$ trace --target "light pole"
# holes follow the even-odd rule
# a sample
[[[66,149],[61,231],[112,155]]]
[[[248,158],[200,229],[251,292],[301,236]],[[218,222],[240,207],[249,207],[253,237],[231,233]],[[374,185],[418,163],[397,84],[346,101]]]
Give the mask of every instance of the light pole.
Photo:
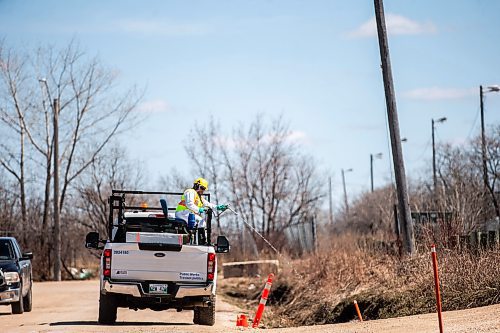
[[[437,182],[436,169],[436,164],[435,143],[435,124],[438,123],[442,123],[446,121],[448,119],[445,117],[443,117],[436,120],[432,119],[431,118],[432,128],[432,148],[433,168],[433,186],[434,194],[436,195]]]
[[[55,252],[53,277],[55,281],[61,281],[61,245],[60,222],[59,195],[59,162],[58,157],[59,155],[58,150],[59,146],[58,135],[58,118],[60,106],[58,98],[54,98],[52,106],[53,114],[53,129],[54,149],[53,147],[54,179],[53,207],[54,213],[54,238]],[[51,99],[50,92],[46,79],[39,79],[39,82],[43,83],[46,89],[49,99]]]
[[[494,85],[486,87],[486,91],[483,91],[483,87],[484,86],[480,85],[480,105],[481,127],[481,144],[482,156],[483,174],[483,178],[485,189],[488,189],[488,179],[487,168],[486,145],[485,130],[484,117],[484,103],[483,101],[485,92],[500,92],[500,86]]]
[[[374,186],[373,171],[373,162],[374,158],[381,159],[383,154],[382,153],[381,153],[374,154],[370,154],[370,167],[371,185],[371,192],[375,191],[374,190]]]
[[[331,177],[329,177],[329,220],[330,224],[333,224],[333,210],[332,193],[332,184]]]
[[[342,179],[344,195],[344,199],[346,212],[347,216],[349,213],[349,208],[347,195],[345,179],[345,173],[350,172],[351,172],[354,170],[351,168],[346,170],[342,169],[341,168]]]

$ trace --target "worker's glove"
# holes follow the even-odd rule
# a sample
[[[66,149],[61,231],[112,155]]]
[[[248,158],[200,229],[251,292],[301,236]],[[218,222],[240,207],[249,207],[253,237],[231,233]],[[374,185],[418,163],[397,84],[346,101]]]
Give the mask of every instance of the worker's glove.
[[[206,209],[204,207],[200,207],[202,208],[199,208],[199,214],[203,214],[204,213]]]
[[[228,208],[228,205],[224,204],[220,204],[222,205],[217,205],[216,208],[218,210],[224,211],[225,210]]]

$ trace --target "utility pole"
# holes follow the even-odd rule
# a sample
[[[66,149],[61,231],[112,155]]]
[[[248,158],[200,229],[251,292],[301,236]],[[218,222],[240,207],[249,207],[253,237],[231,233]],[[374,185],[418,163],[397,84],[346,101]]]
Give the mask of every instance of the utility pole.
[[[54,199],[53,197],[54,203],[53,207],[54,209],[54,241],[55,245],[54,272],[54,281],[61,281],[61,245],[60,222],[59,195],[59,155],[58,150],[59,146],[58,135],[58,118],[60,105],[59,104],[59,99],[55,98],[53,102],[53,122],[54,130],[53,128],[54,142]]]
[[[373,162],[374,158],[378,158],[378,159],[382,158],[382,153],[380,153],[373,155],[374,154],[370,154],[370,168],[371,188],[371,192],[375,191],[374,190],[374,185],[373,168]]]
[[[488,180],[487,167],[486,146],[485,130],[484,117],[484,113],[483,92],[483,87],[484,86],[480,85],[480,107],[481,129],[481,144],[482,156],[483,178],[484,185],[486,192],[488,189]]]
[[[344,197],[344,201],[345,205],[346,215],[349,215],[349,208],[347,195],[345,177],[345,172],[349,172],[353,170],[352,168],[350,169],[346,169],[348,170],[341,169],[342,178]]]
[[[370,170],[371,186],[371,191],[373,194],[374,189],[373,178],[373,154],[370,154]]]
[[[484,90],[482,85],[480,85],[480,104],[481,126],[481,139],[482,161],[483,171],[484,191],[491,194],[493,203],[497,217],[500,217],[500,209],[495,194],[492,187],[489,183],[487,165],[487,157],[486,144],[484,114],[484,93],[487,92],[500,92],[500,85],[495,85],[487,86],[485,91]]]
[[[415,251],[413,229],[409,205],[405,172],[404,166],[396,104],[390,60],[383,4],[383,0],[374,0],[375,11],[379,44],[381,58],[388,119],[391,139],[391,144],[395,174],[399,209],[400,213],[404,247],[406,253],[412,255]]]
[[[436,166],[436,162],[435,141],[435,124],[437,123],[441,123],[447,120],[447,117],[443,117],[436,120],[432,119],[431,120],[432,132],[431,130],[432,136],[432,151],[433,171],[433,187],[434,197],[436,201],[437,199],[437,177],[436,170],[437,170]]]
[[[333,224],[333,214],[332,191],[332,184],[331,175],[329,178],[329,220],[330,224]]]
[[[434,123],[434,119],[431,119],[431,123],[432,129],[431,131],[432,135],[432,157],[433,169],[432,167],[433,173],[433,187],[434,195],[436,195],[437,182],[436,171],[436,167],[435,148],[435,134],[434,132],[435,128]]]

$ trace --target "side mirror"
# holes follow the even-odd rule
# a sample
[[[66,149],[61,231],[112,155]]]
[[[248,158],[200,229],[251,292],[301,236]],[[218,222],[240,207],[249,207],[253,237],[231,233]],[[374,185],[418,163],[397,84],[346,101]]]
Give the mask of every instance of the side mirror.
[[[218,236],[217,238],[217,242],[215,245],[215,252],[218,253],[228,253],[230,250],[230,246],[229,242],[226,237],[227,236]]]
[[[29,260],[33,259],[33,253],[31,252],[26,252],[22,254],[22,258],[21,259],[25,260]]]
[[[85,246],[87,248],[91,248],[98,249],[99,245],[99,233],[97,232],[90,232],[86,235]]]

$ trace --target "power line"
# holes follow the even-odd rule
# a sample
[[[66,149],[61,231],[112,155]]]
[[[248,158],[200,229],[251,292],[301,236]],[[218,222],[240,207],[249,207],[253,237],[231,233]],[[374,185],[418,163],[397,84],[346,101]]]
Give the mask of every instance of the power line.
[[[480,113],[480,108],[477,108],[477,110],[475,118],[472,124],[471,128],[467,137],[467,140],[470,140],[472,134],[475,129]]]

